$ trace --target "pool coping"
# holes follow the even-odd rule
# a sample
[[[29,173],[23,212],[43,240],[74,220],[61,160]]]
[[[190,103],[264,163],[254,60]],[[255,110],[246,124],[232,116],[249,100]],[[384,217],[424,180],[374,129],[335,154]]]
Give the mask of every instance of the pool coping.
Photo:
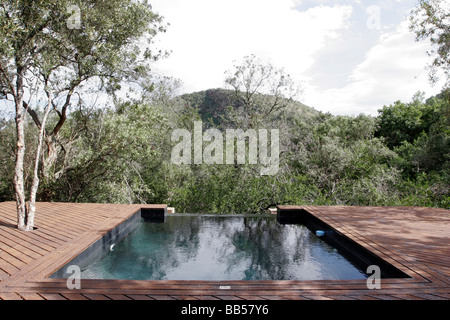
[[[308,281],[289,280],[277,281],[187,281],[83,280],[81,290],[68,290],[66,280],[48,278],[52,273],[72,259],[102,237],[143,208],[167,209],[167,205],[145,206],[136,205],[122,206],[111,205],[38,204],[42,209],[42,216],[46,209],[53,210],[52,206],[66,209],[67,215],[75,210],[80,218],[77,223],[86,223],[82,217],[91,218],[87,208],[101,206],[96,210],[102,214],[102,219],[94,221],[85,231],[77,234],[57,248],[23,266],[16,272],[8,277],[0,279],[0,299],[50,299],[54,298],[69,299],[130,299],[137,298],[160,299],[256,299],[369,299],[449,299],[449,284],[448,269],[437,267],[448,265],[446,247],[433,256],[424,248],[415,248],[419,257],[403,252],[397,235],[387,235],[393,245],[370,236],[361,230],[356,230],[354,226],[338,219],[346,217],[346,211],[349,216],[359,211],[398,212],[405,215],[412,211],[411,215],[420,225],[423,211],[430,212],[439,220],[428,222],[445,233],[450,225],[449,211],[444,209],[404,208],[333,207],[295,206],[279,206],[279,210],[305,210],[347,237],[407,274],[411,278],[393,279],[383,279],[381,290],[369,290],[366,280],[330,280]],[[14,205],[10,203],[6,205],[0,204],[0,212],[14,212]],[[12,224],[0,228],[9,228],[8,232],[19,237],[18,233],[11,231]],[[341,211],[339,217],[333,215],[332,210]],[[69,230],[71,225],[59,227]],[[38,238],[39,230],[33,236]],[[436,256],[442,260],[437,262]]]

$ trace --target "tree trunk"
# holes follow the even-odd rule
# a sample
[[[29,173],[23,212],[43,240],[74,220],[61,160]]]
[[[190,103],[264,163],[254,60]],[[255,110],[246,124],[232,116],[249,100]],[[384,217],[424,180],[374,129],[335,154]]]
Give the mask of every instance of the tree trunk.
[[[26,218],[27,212],[25,195],[24,178],[24,162],[25,150],[24,127],[24,120],[22,104],[20,103],[16,109],[16,128],[17,138],[15,172],[13,181],[16,195],[17,213],[17,226],[19,230],[25,230],[26,226]]]
[[[16,133],[17,137],[16,154],[14,178],[13,182],[16,194],[17,216],[17,226],[19,230],[26,230],[26,218],[27,212],[25,195],[24,176],[25,139],[24,128],[25,114],[23,104],[23,73],[24,69],[18,66],[17,70],[16,91],[15,98],[16,116],[15,120],[16,124]]]
[[[49,92],[49,101],[43,117],[38,139],[38,144],[36,152],[33,180],[31,188],[29,209],[27,213],[27,217],[26,230],[31,232],[34,228],[34,221],[36,210],[36,198],[37,192],[39,185],[40,180],[39,179],[39,170],[40,156],[44,138],[45,134],[45,126],[47,119],[49,113],[51,108],[51,102],[52,96]]]
[[[55,140],[53,134],[51,134],[45,137],[45,143],[47,147],[47,157],[45,157],[43,165],[43,177],[44,177],[46,181],[50,181],[54,180],[54,174],[52,174],[52,168],[53,170],[58,156],[58,152]]]

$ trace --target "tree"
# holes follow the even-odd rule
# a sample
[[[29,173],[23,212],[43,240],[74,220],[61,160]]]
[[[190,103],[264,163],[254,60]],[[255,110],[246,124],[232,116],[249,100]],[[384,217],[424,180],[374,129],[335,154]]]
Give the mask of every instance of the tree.
[[[433,63],[429,66],[430,70],[430,81],[435,84],[439,78],[437,74],[438,70],[442,69],[446,78],[445,87],[450,87],[450,6],[447,0],[419,0],[418,6],[412,11],[412,15],[410,18],[410,29],[415,33],[417,41],[429,38],[434,48],[431,52],[427,53],[431,56],[435,56]]]
[[[424,172],[429,173],[434,171],[443,173],[445,166],[448,165],[450,141],[449,136],[450,124],[449,119],[450,104],[446,97],[446,91],[436,96],[425,100],[417,94],[411,103],[403,103],[398,101],[393,105],[386,107],[379,111],[377,135],[383,138],[386,142],[387,146],[396,152],[400,157],[399,165],[407,176],[415,176],[420,173]]]
[[[51,0],[30,1],[26,0],[7,0],[0,3],[0,81],[1,97],[12,101],[15,107],[16,136],[17,140],[14,182],[18,217],[17,221],[18,229],[25,231],[33,230],[36,194],[39,183],[40,167],[43,177],[51,179],[51,169],[57,159],[58,134],[66,121],[70,106],[86,92],[82,85],[88,85],[96,91],[102,90],[111,95],[121,88],[121,83],[132,81],[148,74],[150,70],[150,62],[161,57],[162,53],[153,54],[149,47],[155,35],[163,31],[162,18],[151,10],[151,6],[144,1],[98,0],[83,1]],[[27,205],[24,183],[24,158],[26,145],[24,132],[25,114],[30,115],[39,130],[38,147],[45,141],[48,150],[41,161],[39,147],[35,158],[34,179],[30,193],[31,202]],[[48,128],[46,121],[50,112],[55,115],[56,121],[52,127]],[[44,116],[40,118],[37,111],[41,105],[46,106]]]
[[[254,55],[244,57],[240,65],[235,65],[233,71],[227,71],[225,82],[229,86],[235,91],[236,98],[241,107],[241,118],[244,118],[249,127],[254,128],[258,122],[265,120],[276,113],[287,107],[292,100],[298,97],[301,91],[300,86],[296,84],[289,74],[286,74],[284,70],[277,68],[271,64],[262,61]],[[234,115],[235,117],[240,115]]]
[[[163,139],[170,135],[161,111],[157,108],[144,103],[128,101],[113,108],[93,109],[88,117],[77,111],[72,112],[65,127],[61,133],[64,139],[70,140],[74,129],[78,131],[78,137],[67,147],[61,175],[57,180],[50,184],[43,186],[44,195],[55,201],[70,202],[123,203],[146,203],[149,199],[148,195],[153,193],[148,183],[154,181],[152,174],[164,158]],[[150,170],[148,180],[146,174]]]
[[[424,120],[428,111],[424,101],[423,94],[417,94],[413,97],[413,101],[409,103],[404,103],[400,101],[396,101],[393,105],[385,106],[377,112],[379,112],[378,120],[379,122],[379,127],[377,131],[377,136],[384,138],[388,147],[392,149],[399,146],[405,141],[411,143],[418,138],[421,133],[428,128]]]
[[[404,103],[400,101],[396,101],[393,105],[385,106],[379,110],[378,125],[376,136],[384,138],[388,147],[394,149],[405,143],[413,143],[423,135],[427,136],[435,132],[440,132],[445,133],[448,128],[448,116],[450,104],[445,96],[445,92],[437,96],[425,100],[423,94],[419,93],[414,96],[412,102]]]

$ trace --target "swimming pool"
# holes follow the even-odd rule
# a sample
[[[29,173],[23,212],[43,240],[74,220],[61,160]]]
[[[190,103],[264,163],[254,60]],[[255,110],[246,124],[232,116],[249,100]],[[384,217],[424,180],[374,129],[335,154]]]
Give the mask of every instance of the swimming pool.
[[[303,224],[283,224],[278,222],[276,216],[233,216],[185,215],[169,215],[163,223],[150,221],[141,218],[135,224],[132,231],[118,242],[112,242],[84,267],[81,274],[83,279],[169,280],[206,280],[210,281],[257,280],[325,280],[366,279],[365,270],[346,258],[341,252],[324,241]]]

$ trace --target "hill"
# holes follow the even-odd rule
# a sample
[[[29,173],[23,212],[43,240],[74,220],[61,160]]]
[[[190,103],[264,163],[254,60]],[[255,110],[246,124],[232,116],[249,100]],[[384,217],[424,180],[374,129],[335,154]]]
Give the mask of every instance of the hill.
[[[203,122],[207,122],[212,121],[215,125],[219,125],[223,116],[225,116],[228,108],[232,107],[236,109],[242,106],[242,103],[233,90],[221,89],[210,89],[208,90],[181,95],[180,97],[185,103],[191,107],[197,108]],[[286,99],[287,105],[283,110],[283,114],[289,117],[300,116],[308,118],[320,114],[320,112],[302,103],[292,100],[288,101]],[[258,97],[271,97],[269,96],[261,96]]]

